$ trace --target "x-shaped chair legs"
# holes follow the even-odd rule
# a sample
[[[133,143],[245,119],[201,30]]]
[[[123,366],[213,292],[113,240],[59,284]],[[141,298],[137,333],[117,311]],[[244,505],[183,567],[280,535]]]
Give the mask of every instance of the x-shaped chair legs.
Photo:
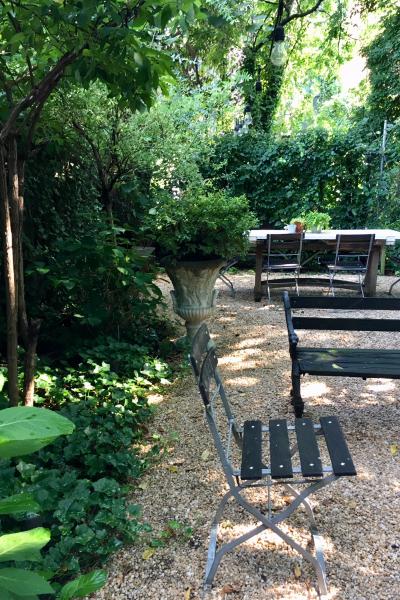
[[[334,475],[330,475],[322,479],[310,484],[306,489],[300,492],[287,482],[280,482],[295,499],[288,507],[272,518],[268,518],[242,496],[241,492],[250,488],[271,486],[276,484],[272,483],[262,484],[242,484],[236,485],[228,481],[230,489],[223,497],[216,512],[212,525],[209,546],[205,580],[205,586],[211,586],[221,560],[225,554],[246,541],[261,534],[265,529],[270,529],[315,567],[317,575],[319,591],[321,595],[327,594],[326,571],[322,548],[322,538],[317,531],[313,513],[307,497],[319,489],[328,485],[338,478]],[[217,550],[217,543],[218,527],[226,504],[233,497],[241,507],[256,518],[261,524],[246,533],[231,541],[224,544]],[[310,520],[310,529],[315,549],[315,557],[280,529],[277,525],[285,520],[298,508],[301,503],[304,507]]]

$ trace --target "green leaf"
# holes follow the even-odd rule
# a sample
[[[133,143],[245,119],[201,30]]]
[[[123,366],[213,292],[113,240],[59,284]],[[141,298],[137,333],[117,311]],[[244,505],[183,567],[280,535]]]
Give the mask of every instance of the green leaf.
[[[20,596],[16,596],[16,595],[7,591],[3,588],[2,589],[0,585],[0,594],[1,600],[19,600]],[[39,597],[36,595],[30,595],[28,596],[24,596],[23,599],[26,600],[39,600]]]
[[[81,598],[93,592],[98,590],[105,585],[107,578],[106,572],[99,570],[97,570],[81,576],[63,586],[59,596],[59,600],[70,600],[74,598]]]
[[[4,385],[6,381],[6,378],[3,373],[0,373],[0,393],[3,389]]]
[[[65,434],[71,434],[75,427],[73,423],[64,417],[55,412],[44,408],[26,407],[15,407],[5,409],[0,411],[0,458],[8,458],[28,454],[38,450],[55,440],[59,436]]]
[[[38,512],[40,509],[40,505],[36,502],[31,494],[25,493],[13,495],[0,500],[0,515],[21,513],[25,512]]]
[[[54,590],[46,580],[41,576],[34,572],[15,568],[7,568],[3,569],[0,569],[0,587],[14,594],[30,598],[36,594],[54,594]]]
[[[40,527],[27,531],[9,534],[0,536],[0,562],[12,560],[25,561],[41,561],[40,549],[50,541],[50,531]]]

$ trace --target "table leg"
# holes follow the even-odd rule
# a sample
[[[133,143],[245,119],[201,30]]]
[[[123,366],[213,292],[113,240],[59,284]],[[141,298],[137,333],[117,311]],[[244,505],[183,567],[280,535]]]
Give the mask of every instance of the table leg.
[[[368,268],[365,278],[365,286],[364,291],[366,296],[375,296],[376,294],[377,278],[378,270],[380,262],[381,248],[380,246],[373,246],[371,253]]]
[[[380,263],[379,275],[384,275],[385,273],[386,251],[386,246],[382,246],[381,248]]]
[[[262,295],[262,289],[261,280],[262,276],[263,254],[263,249],[261,244],[257,244],[256,249],[256,268],[255,275],[254,296],[254,300],[257,302],[261,301]]]

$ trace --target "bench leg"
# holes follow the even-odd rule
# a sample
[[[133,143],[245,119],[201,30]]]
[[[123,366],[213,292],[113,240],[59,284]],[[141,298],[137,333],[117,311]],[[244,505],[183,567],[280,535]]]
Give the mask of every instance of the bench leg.
[[[304,410],[304,403],[301,396],[300,383],[300,374],[299,369],[297,364],[292,365],[292,387],[290,392],[292,397],[291,404],[293,405],[296,418],[301,418],[303,414]]]

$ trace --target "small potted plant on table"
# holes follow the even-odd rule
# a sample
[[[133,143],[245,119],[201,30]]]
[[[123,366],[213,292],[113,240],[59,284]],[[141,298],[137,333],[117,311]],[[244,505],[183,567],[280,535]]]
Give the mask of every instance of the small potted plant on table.
[[[257,220],[250,210],[245,196],[233,197],[222,191],[206,190],[188,190],[179,197],[165,196],[161,197],[150,211],[150,216],[157,252],[174,286],[172,295],[175,312],[185,320],[188,340],[191,340],[204,320],[211,314],[215,305],[217,293],[214,286],[221,267],[232,257],[245,255],[249,247],[248,231],[257,225]]]

